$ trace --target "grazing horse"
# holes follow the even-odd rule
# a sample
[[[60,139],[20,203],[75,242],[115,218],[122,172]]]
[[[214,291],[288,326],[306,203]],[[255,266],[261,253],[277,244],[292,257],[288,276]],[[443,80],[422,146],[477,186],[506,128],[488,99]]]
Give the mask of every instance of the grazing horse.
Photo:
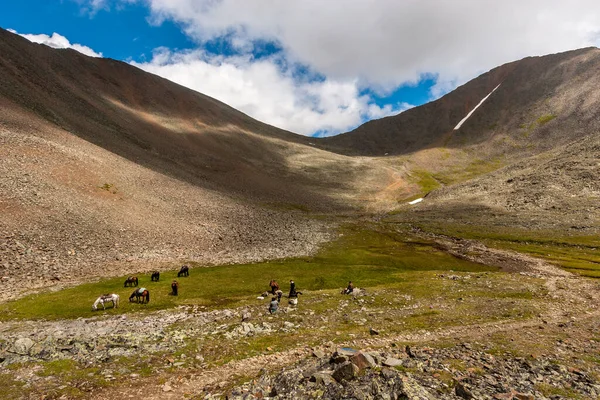
[[[127,278],[124,283],[124,287],[131,286],[138,286],[138,280],[137,276],[131,276]]]
[[[178,289],[179,285],[177,281],[175,280],[174,280],[171,285],[172,292],[171,294],[175,296],[179,295],[178,294]]]
[[[134,298],[137,303],[140,303],[140,297],[141,299],[141,303],[149,303],[150,299],[149,291],[145,288],[138,288],[140,289],[135,289],[130,296],[129,299],[130,302],[133,302]]]
[[[183,265],[178,273],[178,277],[180,277],[185,276],[185,277],[189,276],[189,267],[187,265]]]
[[[152,273],[151,277],[151,281],[154,282],[158,282],[160,277],[160,272],[156,271]]]
[[[105,304],[109,302],[112,302],[114,308],[118,308],[119,300],[119,295],[117,294],[104,294],[97,298],[92,307],[92,310],[95,311],[98,309],[98,306],[100,303],[105,311]]]

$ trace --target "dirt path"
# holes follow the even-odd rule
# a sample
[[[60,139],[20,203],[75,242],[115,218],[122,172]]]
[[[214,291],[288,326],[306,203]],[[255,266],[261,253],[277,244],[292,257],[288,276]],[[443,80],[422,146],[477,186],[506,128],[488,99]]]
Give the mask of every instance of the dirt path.
[[[544,279],[548,296],[559,302],[549,302],[548,307],[543,313],[532,319],[497,321],[465,326],[455,326],[429,331],[350,341],[346,345],[359,349],[374,349],[388,346],[392,343],[425,343],[454,338],[458,343],[477,340],[495,333],[506,332],[516,332],[549,324],[560,324],[575,319],[594,319],[600,316],[600,310],[590,310],[590,305],[600,303],[600,295],[596,283],[589,279],[572,274],[542,260],[510,251],[493,249],[475,241],[432,235],[422,232],[415,232],[434,241],[443,249],[454,255],[474,261],[498,266],[506,271]],[[127,391],[130,397],[137,397],[143,394],[148,399],[177,399],[204,392],[217,393],[243,377],[249,378],[257,375],[264,369],[268,370],[279,369],[310,355],[312,350],[306,347],[299,347],[288,351],[252,357],[228,363],[210,370],[194,371],[187,374],[167,377],[167,384],[157,384],[156,377],[135,382]],[[124,387],[107,389],[93,396],[94,399],[111,400],[123,398]],[[323,350],[333,350],[324,345]]]

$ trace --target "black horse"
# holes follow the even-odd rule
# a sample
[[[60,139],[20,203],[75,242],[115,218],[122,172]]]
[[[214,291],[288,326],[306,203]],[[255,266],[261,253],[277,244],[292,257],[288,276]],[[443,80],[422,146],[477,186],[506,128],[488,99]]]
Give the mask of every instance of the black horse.
[[[177,275],[179,277],[185,276],[185,277],[189,276],[189,267],[187,265],[183,265]]]
[[[156,271],[152,273],[151,277],[151,281],[154,282],[158,282],[160,278],[160,272]]]

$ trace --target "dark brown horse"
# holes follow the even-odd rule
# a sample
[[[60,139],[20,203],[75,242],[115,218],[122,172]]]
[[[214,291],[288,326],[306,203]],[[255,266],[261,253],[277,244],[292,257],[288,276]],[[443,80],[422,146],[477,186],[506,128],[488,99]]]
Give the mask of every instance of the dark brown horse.
[[[160,272],[156,271],[152,273],[151,277],[151,281],[154,282],[158,282],[160,278]]]
[[[185,277],[189,276],[189,267],[187,265],[183,265],[178,273],[178,277],[180,277],[185,276]]]
[[[138,284],[138,280],[137,276],[131,276],[127,278],[124,283],[124,287],[130,286],[131,287],[136,286],[137,288]]]
[[[129,298],[129,302],[133,302],[135,298],[136,303],[140,303],[140,299],[141,299],[141,303],[149,303],[150,299],[149,291],[148,290],[144,288],[140,288],[133,291]]]

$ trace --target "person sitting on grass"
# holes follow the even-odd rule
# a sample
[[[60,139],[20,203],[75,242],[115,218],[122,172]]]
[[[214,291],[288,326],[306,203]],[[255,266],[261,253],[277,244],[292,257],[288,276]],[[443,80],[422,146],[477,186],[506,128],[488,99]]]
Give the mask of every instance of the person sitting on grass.
[[[269,305],[269,312],[270,314],[274,314],[278,309],[279,303],[276,297],[272,297],[272,299]]]
[[[344,289],[343,294],[351,294],[354,290],[354,286],[352,282],[353,281],[349,281],[348,285],[346,289]]]

